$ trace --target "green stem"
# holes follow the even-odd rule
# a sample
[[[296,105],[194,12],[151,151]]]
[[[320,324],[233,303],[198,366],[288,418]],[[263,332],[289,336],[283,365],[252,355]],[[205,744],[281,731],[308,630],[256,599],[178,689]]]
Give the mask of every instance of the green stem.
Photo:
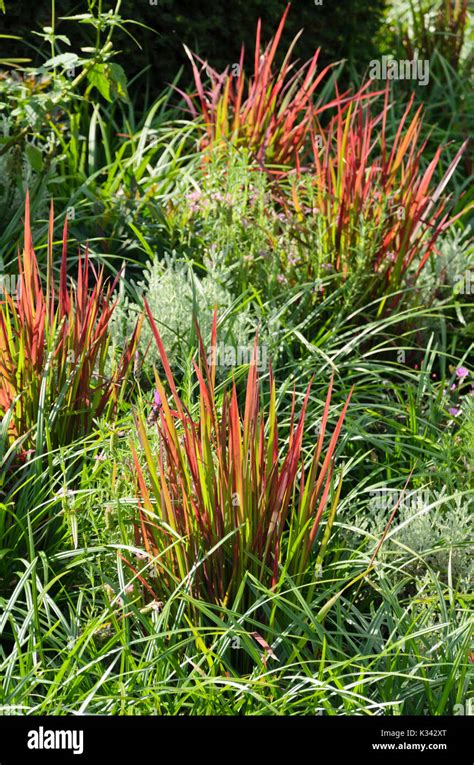
[[[26,127],[21,130],[19,134],[13,137],[0,149],[0,156],[7,152],[10,147],[20,142],[23,137],[30,131],[30,127]]]
[[[112,49],[112,42],[108,41],[97,55],[90,61],[84,66],[80,74],[73,80],[71,86],[73,90],[84,80],[88,73],[103,57],[107,53]]]

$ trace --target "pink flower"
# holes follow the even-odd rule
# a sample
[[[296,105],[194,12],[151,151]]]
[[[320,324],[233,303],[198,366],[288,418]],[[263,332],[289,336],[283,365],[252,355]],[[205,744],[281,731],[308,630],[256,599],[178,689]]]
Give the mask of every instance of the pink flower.
[[[202,195],[201,191],[197,190],[194,190],[185,196],[186,199],[190,201],[195,202],[199,201]]]
[[[469,374],[469,370],[465,367],[461,366],[456,369],[456,375],[457,377],[462,379],[468,376]]]
[[[154,403],[152,407],[152,410],[149,415],[147,421],[151,425],[156,423],[158,419],[160,410],[162,406],[162,401],[159,392],[155,389],[154,398]]]
[[[190,203],[188,208],[191,214],[196,212],[200,210],[200,207],[202,203],[202,194],[200,190],[195,190],[184,196],[185,198]]]
[[[449,410],[448,410],[451,415],[455,417],[458,416],[461,410],[457,407],[450,407]]]

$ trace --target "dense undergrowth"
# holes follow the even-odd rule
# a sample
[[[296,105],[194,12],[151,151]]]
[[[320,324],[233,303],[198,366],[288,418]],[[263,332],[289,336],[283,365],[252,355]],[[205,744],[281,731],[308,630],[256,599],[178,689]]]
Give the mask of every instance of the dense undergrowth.
[[[467,115],[472,101],[467,3],[392,7],[377,45],[399,59],[417,54],[430,61],[430,84],[371,80],[359,65],[326,64],[324,51],[299,64],[280,44],[288,10],[268,43],[269,30],[258,26],[255,49],[222,73],[189,49],[190,71],[158,95],[146,73],[146,97],[135,98],[140,78],[127,82],[126,57],[115,48],[114,35],[134,28],[119,10],[92,3],[72,23],[93,34],[80,56],[53,24],[40,33],[43,64],[3,59],[0,77],[0,490],[0,713],[453,715],[469,707],[472,611],[472,455],[474,446],[472,205]]]

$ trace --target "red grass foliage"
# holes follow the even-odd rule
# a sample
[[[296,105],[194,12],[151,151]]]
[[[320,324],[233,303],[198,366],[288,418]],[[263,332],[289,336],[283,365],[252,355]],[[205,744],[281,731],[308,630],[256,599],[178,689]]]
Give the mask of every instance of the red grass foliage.
[[[336,449],[351,395],[347,398],[328,443],[325,443],[333,381],[329,383],[318,441],[308,462],[304,457],[302,447],[311,382],[308,387],[297,418],[297,402],[294,394],[288,439],[279,439],[275,382],[270,369],[270,400],[267,414],[262,405],[256,364],[257,340],[248,373],[244,406],[240,407],[235,384],[225,392],[219,406],[215,386],[216,315],[213,326],[211,352],[208,360],[201,338],[200,366],[194,365],[199,387],[199,412],[194,420],[179,396],[160,336],[148,306],[146,306],[154,335],[158,345],[170,393],[169,400],[163,383],[157,376],[156,385],[162,404],[158,421],[159,447],[154,454],[144,416],[137,413],[136,422],[142,449],[133,453],[140,498],[136,540],[153,560],[157,575],[148,585],[157,597],[166,595],[180,582],[185,582],[194,594],[220,604],[232,603],[242,589],[245,578],[250,574],[269,587],[276,587],[283,573],[288,573],[298,582],[314,578],[314,567],[310,563],[322,517],[330,497],[335,511],[339,492],[332,491]]]
[[[56,295],[53,271],[53,206],[50,215],[46,288],[42,284],[31,234],[28,196],[25,211],[24,251],[18,254],[19,279],[16,294],[4,293],[0,308],[0,413],[5,414],[10,411],[12,436],[29,435],[30,445],[35,443],[35,427],[41,420],[43,433],[48,431],[51,445],[69,443],[76,437],[89,433],[94,418],[112,410],[116,405],[129,370],[140,327],[140,321],[117,367],[110,374],[106,374],[107,353],[110,340],[108,330],[115,304],[112,299],[115,282],[105,286],[103,268],[97,273],[90,261],[87,248],[83,257],[79,251],[77,283],[68,285],[67,264],[67,224],[64,225],[59,291]]]

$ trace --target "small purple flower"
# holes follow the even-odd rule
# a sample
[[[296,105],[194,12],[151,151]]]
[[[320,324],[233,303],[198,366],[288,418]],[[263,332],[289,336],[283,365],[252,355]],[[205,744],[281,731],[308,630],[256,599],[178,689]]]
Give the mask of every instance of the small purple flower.
[[[469,374],[469,370],[465,367],[461,366],[456,369],[456,376],[461,379],[466,378]]]
[[[449,410],[448,410],[451,415],[455,417],[458,416],[461,410],[457,407],[450,407]]]
[[[154,403],[151,411],[148,417],[147,422],[151,425],[157,422],[162,404],[161,396],[157,390],[155,390],[154,395]]]

